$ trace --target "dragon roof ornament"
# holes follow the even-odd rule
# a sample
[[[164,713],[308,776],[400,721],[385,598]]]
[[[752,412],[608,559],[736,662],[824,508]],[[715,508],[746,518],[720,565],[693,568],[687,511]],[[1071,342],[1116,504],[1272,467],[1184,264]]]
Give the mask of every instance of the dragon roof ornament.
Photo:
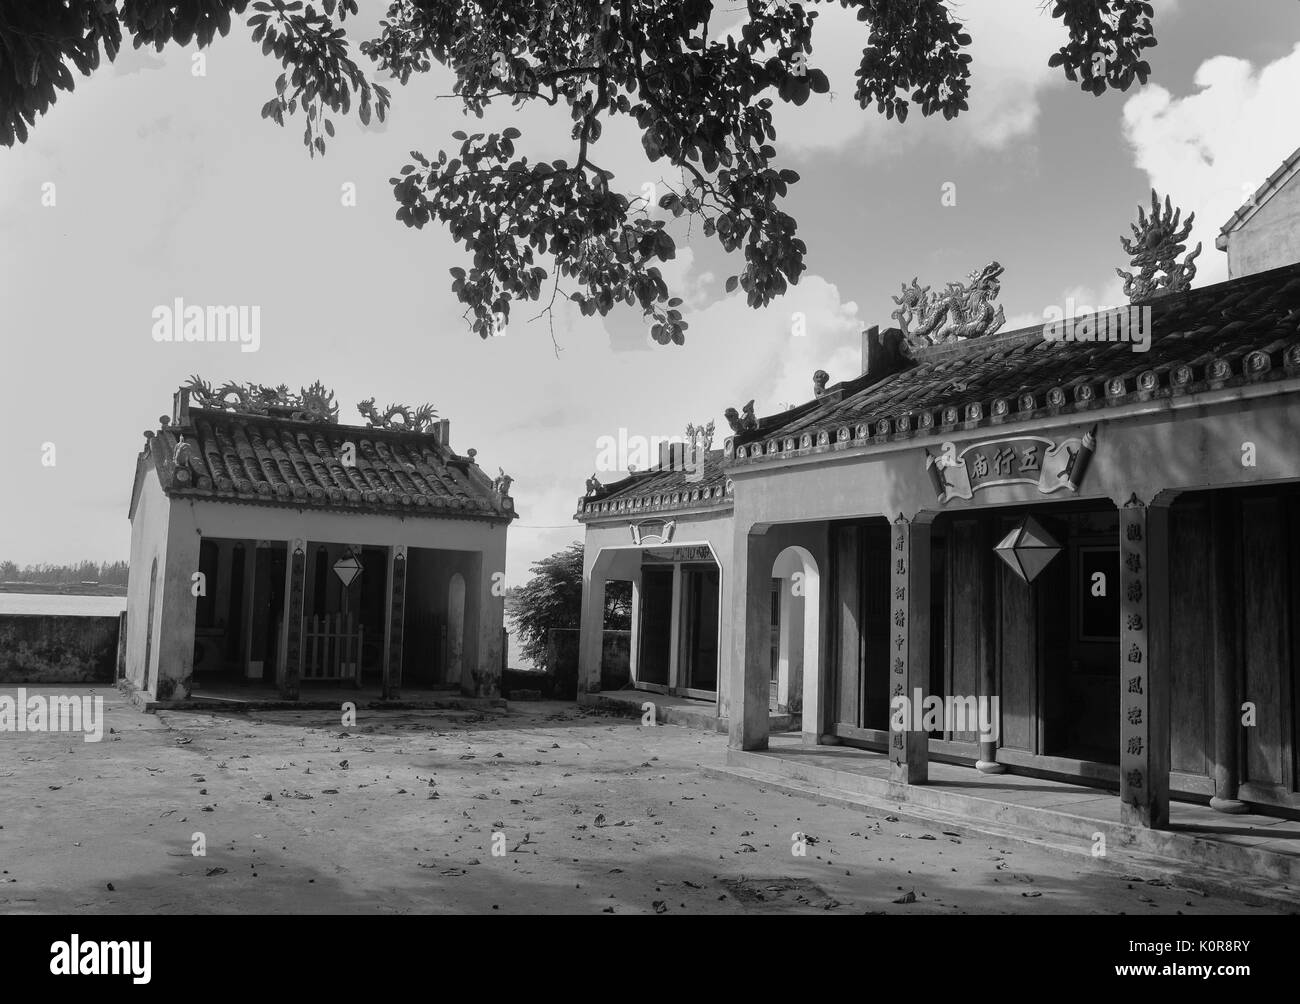
[[[1132,303],[1155,297],[1189,290],[1197,272],[1195,260],[1202,250],[1201,242],[1181,263],[1176,259],[1186,251],[1195,216],[1193,211],[1180,226],[1181,208],[1174,209],[1167,195],[1162,210],[1156,189],[1151,190],[1151,217],[1139,206],[1138,222],[1130,225],[1134,238],[1120,237],[1124,251],[1131,257],[1130,265],[1137,271],[1132,273],[1116,268],[1117,275],[1124,280],[1124,293]]]
[[[967,284],[950,282],[943,292],[932,292],[930,287],[920,287],[915,277],[910,287],[903,283],[900,296],[891,298],[899,307],[890,315],[898,321],[907,345],[914,349],[986,336],[995,333],[1005,322],[1004,307],[993,304],[1000,292],[999,278],[1004,270],[995,260],[983,268],[970,273]]]
[[[375,408],[375,398],[364,399],[357,406],[359,413],[366,418],[370,428],[385,429],[426,433],[431,431],[437,419],[437,414],[431,405],[425,404],[415,409],[399,404],[391,404],[382,413]]]
[[[335,424],[338,420],[338,406],[334,402],[334,394],[318,381],[294,395],[284,383],[275,387],[253,383],[240,383],[229,381],[215,389],[198,376],[192,375],[184,388],[198,407],[244,414]]]

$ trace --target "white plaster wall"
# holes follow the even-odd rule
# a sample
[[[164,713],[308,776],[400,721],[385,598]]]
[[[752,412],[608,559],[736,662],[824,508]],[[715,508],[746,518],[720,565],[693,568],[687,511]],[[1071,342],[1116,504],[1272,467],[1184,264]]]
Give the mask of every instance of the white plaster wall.
[[[1228,235],[1227,242],[1229,277],[1236,278],[1300,262],[1300,173],[1296,173],[1238,230]]]
[[[142,685],[145,669],[144,661],[147,648],[151,651],[151,659],[156,660],[162,621],[155,608],[152,647],[147,642],[150,576],[153,560],[158,559],[160,582],[162,578],[168,534],[168,501],[153,470],[145,470],[132,525],[127,594],[127,636],[125,650],[125,677],[138,687]]]

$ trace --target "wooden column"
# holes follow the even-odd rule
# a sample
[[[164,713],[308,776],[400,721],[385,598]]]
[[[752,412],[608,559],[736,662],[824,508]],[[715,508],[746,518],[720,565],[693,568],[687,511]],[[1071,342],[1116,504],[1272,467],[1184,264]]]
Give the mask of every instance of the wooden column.
[[[683,570],[681,562],[675,562],[672,567],[672,594],[670,620],[670,633],[668,685],[669,693],[676,693],[687,686],[689,682],[684,679],[682,651],[686,626],[683,622],[685,613],[684,608]]]
[[[997,635],[998,619],[998,568],[994,548],[996,541],[993,519],[985,518],[980,521],[979,541],[981,604],[981,637],[980,688],[983,696],[989,698],[991,706],[997,708],[997,718],[994,723],[996,731],[1000,736],[1000,702],[992,706],[992,699],[998,695]],[[975,769],[986,774],[997,774],[1005,772],[1005,767],[996,761],[998,740],[979,742],[980,752]]]
[[[401,544],[391,548],[390,574],[388,596],[388,623],[386,652],[383,669],[381,700],[396,700],[400,698],[403,645],[406,575],[407,571],[407,548]]]
[[[289,542],[286,597],[285,604],[285,659],[279,675],[281,695],[286,699],[298,700],[300,692],[300,684],[305,588],[307,540],[297,539]]]
[[[1236,544],[1239,538],[1238,523],[1231,498],[1222,491],[1214,495],[1211,505],[1211,529],[1214,572],[1212,587],[1214,654],[1213,660],[1214,758],[1213,774],[1214,792],[1209,805],[1217,811],[1232,814],[1245,812],[1248,806],[1238,798],[1240,737],[1238,683],[1240,664],[1238,644],[1236,606],[1238,577]]]
[[[244,678],[262,680],[264,672],[265,655],[270,615],[268,598],[270,587],[270,572],[271,558],[269,541],[257,540],[247,562],[246,631],[245,665]]]
[[[1119,509],[1121,571],[1120,636],[1120,775],[1121,823],[1156,829],[1167,825],[1169,817],[1170,721],[1168,647],[1169,615],[1168,569],[1169,513],[1167,503],[1143,504],[1135,495]]]
[[[891,558],[891,648],[890,689],[891,701],[900,696],[907,697],[910,706],[928,694],[930,653],[930,599],[931,579],[930,558],[931,526],[920,517],[909,520],[900,514],[893,524]],[[890,777],[894,782],[922,785],[928,781],[928,734],[912,730],[915,714],[907,714],[901,728],[897,730],[891,703]],[[920,710],[909,707],[909,712]]]

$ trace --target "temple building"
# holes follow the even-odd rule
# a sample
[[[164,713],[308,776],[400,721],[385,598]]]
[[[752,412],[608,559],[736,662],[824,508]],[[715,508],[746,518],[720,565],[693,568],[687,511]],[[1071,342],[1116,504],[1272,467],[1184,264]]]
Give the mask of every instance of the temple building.
[[[725,440],[723,470],[732,483],[728,643],[724,656],[732,749],[766,750],[771,575],[794,555],[817,587],[806,599],[813,651],[803,677],[803,744],[853,746],[888,757],[891,781],[925,785],[932,758],[993,773],[1011,770],[1119,791],[1121,821],[1150,828],[1168,825],[1170,797],[1206,802],[1221,811],[1300,810],[1300,264],[1268,261],[1239,278],[1193,290],[1195,251],[1179,262],[1190,227],[1153,196],[1152,212],[1135,229],[1124,307],[1002,333],[997,263],[939,294],[913,284],[896,297],[898,327],[865,332],[862,373],[826,387],[808,403],[756,421]],[[991,710],[987,729],[973,715],[920,717],[914,708],[975,708],[977,701]]]
[[[431,407],[375,409],[373,398],[357,406],[367,425],[340,425],[332,394],[317,383],[302,391],[229,383],[216,390],[194,377],[174,395],[172,415],[163,415],[138,456],[129,514],[132,532],[123,686],[149,700],[174,701],[197,695],[258,690],[294,700],[313,683],[378,688],[383,699],[398,699],[402,689],[451,689],[480,698],[498,695],[503,656],[504,576],[507,527],[515,516],[508,475],[491,478],[478,467],[473,448],[462,455],[451,449],[448,420],[436,418]]]
[[[593,477],[577,511],[587,539],[579,693],[594,695],[618,683],[601,677],[601,613],[606,582],[626,578],[634,583],[632,687],[711,699],[729,732],[732,765],[802,776],[821,745],[839,747],[825,770],[859,769],[894,786],[929,784],[931,760],[992,775],[1009,772],[1118,793],[1120,823],[1153,829],[1168,826],[1170,798],[1207,804],[1224,813],[1300,811],[1300,250],[1277,237],[1274,213],[1241,213],[1223,229],[1242,256],[1232,280],[1192,289],[1200,247],[1186,251],[1192,222],[1154,194],[1122,246],[1131,258],[1123,306],[1072,316],[1049,310],[1042,325],[1004,333],[997,261],[936,292],[913,281],[895,297],[894,327],[863,332],[861,372],[835,383],[819,369],[808,402],[767,417],[727,410],[732,433],[692,482],[666,465],[604,487]],[[767,751],[776,705],[799,713],[802,751],[782,738],[760,764],[749,751]],[[1300,192],[1288,167],[1248,209],[1281,208],[1281,187]]]
[[[579,501],[576,518],[585,525],[584,568],[584,606],[579,651],[579,700],[627,685],[646,692],[686,696],[716,703],[720,695],[719,654],[726,635],[721,615],[725,596],[723,571],[730,562],[730,485],[721,471],[721,450],[706,450],[696,471],[665,464],[604,486],[593,476],[586,496]],[[603,611],[606,583],[615,579],[632,582],[630,680],[612,679],[602,662]]]
[[[688,699],[699,704],[706,720],[725,726],[729,705],[729,683],[723,659],[731,644],[728,612],[732,605],[732,482],[722,469],[723,454],[704,441],[674,454],[670,449],[658,466],[603,486],[593,474],[575,515],[585,528],[583,614],[580,640],[578,695],[580,703],[597,704],[620,690]],[[798,715],[802,698],[804,590],[790,585],[801,565],[789,561],[775,568],[768,586],[770,644],[767,661],[769,725],[785,729]],[[605,589],[614,579],[632,582],[630,678],[613,678],[602,637]]]

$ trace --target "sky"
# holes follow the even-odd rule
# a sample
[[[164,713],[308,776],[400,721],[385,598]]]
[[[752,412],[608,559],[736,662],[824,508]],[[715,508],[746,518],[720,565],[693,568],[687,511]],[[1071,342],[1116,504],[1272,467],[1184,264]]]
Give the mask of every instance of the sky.
[[[891,326],[892,296],[914,277],[939,288],[996,259],[1004,268],[1001,297],[1010,327],[1042,323],[1045,309],[1119,303],[1123,236],[1153,185],[1196,217],[1193,241],[1203,242],[1197,286],[1226,278],[1226,259],[1213,240],[1231,214],[1300,143],[1300,5],[1293,0],[1160,0],[1147,85],[1093,98],[1046,65],[1065,33],[1036,0],[968,0],[955,5],[974,39],[971,110],[952,123],[913,116],[900,125],[854,105],[852,71],[864,41],[863,27],[838,7],[822,7],[810,62],[829,74],[833,92],[777,111],[780,164],[802,175],[786,203],[809,248],[802,280],[766,309],[752,310],[723,284],[742,265],[700,235],[678,231],[679,256],[666,270],[690,322],[685,347],[654,345],[631,307],[599,319],[557,310],[553,337],[536,304],[517,304],[504,335],[484,341],[470,331],[447,274],[466,257],[438,225],[414,232],[396,221],[390,183],[414,148],[432,154],[468,125],[442,69],[393,88],[393,107],[385,124],[342,121],[325,157],[308,158],[296,119],[283,129],[258,117],[281,68],[250,43],[243,23],[209,49],[199,76],[191,49],[126,53],[59,99],[25,145],[0,154],[0,558],[25,563],[124,559],[129,552],[128,508],[136,454],[188,376],[304,387],[317,380],[334,389],[343,421],[362,424],[356,402],[431,403],[449,421],[455,450],[475,448],[484,471],[510,473],[519,520],[509,529],[508,585],[525,581],[530,563],[583,536],[572,515],[607,436],[679,436],[688,422],[717,421],[717,444],[728,431],[721,413],[754,398],[760,416],[811,397],[813,371],[826,368],[833,382],[859,375],[861,329]],[[261,348],[245,354],[232,344],[158,343],[152,339],[153,309],[181,297],[188,303],[261,307]],[[597,158],[630,196],[673,177],[644,159],[634,127],[607,126]],[[573,158],[567,131],[548,109],[491,112],[485,125],[519,127],[521,154]],[[352,37],[368,37],[385,4],[364,0]],[[343,205],[348,184],[355,185],[356,206]],[[730,28],[719,4],[718,33]]]

